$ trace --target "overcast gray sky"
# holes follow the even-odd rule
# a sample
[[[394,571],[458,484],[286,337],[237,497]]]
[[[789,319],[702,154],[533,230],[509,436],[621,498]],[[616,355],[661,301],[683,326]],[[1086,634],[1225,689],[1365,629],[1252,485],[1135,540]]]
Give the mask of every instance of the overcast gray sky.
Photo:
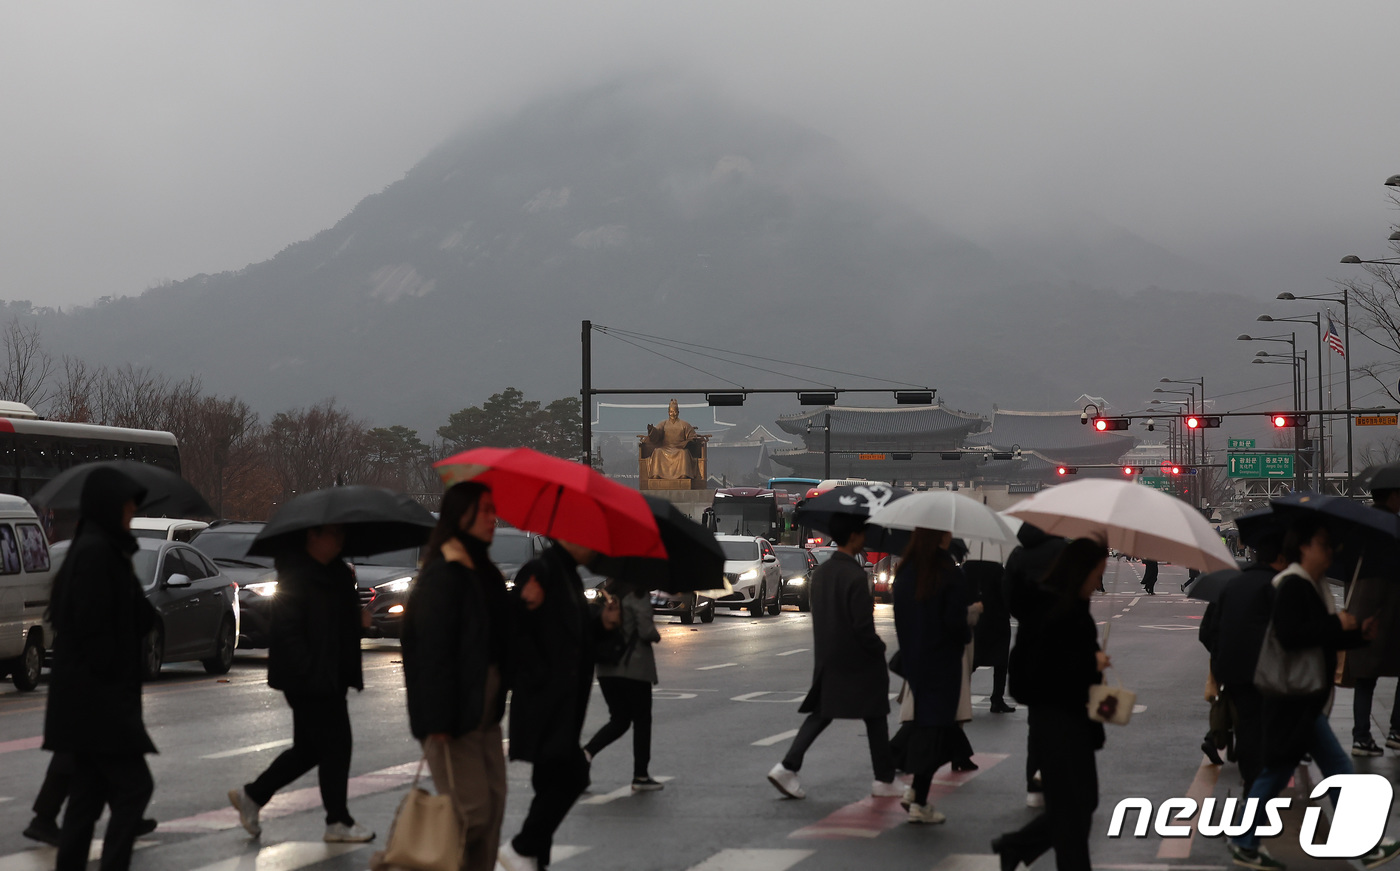
[[[1392,221],[1381,182],[1400,170],[1400,119],[1395,58],[1397,9],[1393,3],[1085,3],[628,2],[470,4],[433,2],[31,3],[2,0],[0,24],[0,297],[57,305],[138,292],[155,281],[242,267],[332,224],[364,196],[389,184],[453,130],[509,110],[536,95],[630,69],[663,65],[699,74],[753,104],[785,114],[834,136],[875,177],[947,226],[987,245],[1089,215],[1238,277],[1240,290],[1322,288],[1344,253],[1379,254]]]

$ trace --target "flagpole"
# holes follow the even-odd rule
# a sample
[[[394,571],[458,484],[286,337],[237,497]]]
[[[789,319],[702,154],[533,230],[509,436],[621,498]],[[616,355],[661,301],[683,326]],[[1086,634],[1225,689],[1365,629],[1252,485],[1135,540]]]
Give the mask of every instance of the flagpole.
[[[1351,382],[1349,323],[1349,288],[1343,285],[1341,289],[1344,312],[1344,348],[1343,357],[1345,365],[1345,382],[1347,407],[1346,426],[1347,448],[1347,475],[1346,496],[1353,496],[1354,480],[1353,435]]]

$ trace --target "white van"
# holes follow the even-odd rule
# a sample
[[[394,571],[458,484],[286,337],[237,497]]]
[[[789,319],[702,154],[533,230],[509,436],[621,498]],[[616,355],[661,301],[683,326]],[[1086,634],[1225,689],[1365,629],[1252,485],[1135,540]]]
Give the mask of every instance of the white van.
[[[206,522],[186,519],[137,517],[132,519],[131,530],[133,535],[138,538],[147,538],[168,540],[189,543],[195,535],[210,525]]]
[[[52,630],[43,620],[48,607],[53,578],[58,566],[52,566],[46,535],[34,510],[22,497],[0,494],[0,675],[8,673],[19,690],[28,691],[36,688],[44,659],[45,648],[52,644]]]

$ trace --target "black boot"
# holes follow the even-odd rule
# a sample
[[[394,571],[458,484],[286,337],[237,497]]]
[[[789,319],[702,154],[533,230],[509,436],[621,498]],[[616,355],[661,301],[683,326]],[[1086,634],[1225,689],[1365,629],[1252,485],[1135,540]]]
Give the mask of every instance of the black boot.
[[[43,819],[36,816],[22,834],[26,838],[55,847],[59,846],[61,831],[56,820]]]

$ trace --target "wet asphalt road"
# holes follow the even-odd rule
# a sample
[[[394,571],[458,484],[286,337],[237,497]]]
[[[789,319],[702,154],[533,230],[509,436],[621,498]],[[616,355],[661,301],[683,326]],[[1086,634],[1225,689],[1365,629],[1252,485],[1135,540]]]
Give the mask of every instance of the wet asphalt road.
[[[671,778],[661,793],[630,794],[630,736],[611,746],[593,763],[593,787],[558,833],[554,866],[566,871],[703,868],[707,871],[836,871],[878,861],[883,868],[995,870],[989,839],[1032,818],[1024,803],[1025,709],[993,716],[987,708],[991,671],[979,670],[973,677],[974,719],[966,728],[982,768],[971,776],[940,773],[937,802],[949,823],[931,828],[905,824],[894,800],[868,800],[871,769],[860,722],[836,722],[812,747],[802,773],[807,800],[783,800],[764,778],[802,719],[796,710],[811,677],[809,616],[788,608],[780,616],[753,619],[745,612],[721,613],[711,625],[664,624],[657,652],[662,683],[654,692],[653,776]],[[262,840],[252,841],[234,825],[223,794],[257,775],[290,737],[290,715],[280,695],[266,688],[264,657],[243,651],[225,679],[207,677],[197,664],[171,666],[145,694],[146,721],[161,753],[150,760],[157,787],[151,810],[163,827],[143,842],[132,867],[154,871],[271,871],[364,869],[382,841],[419,754],[408,733],[397,643],[364,643],[366,691],[350,699],[355,733],[351,811],[381,835],[376,846],[326,848],[313,772],[265,818]],[[1093,601],[1097,619],[1114,626],[1108,649],[1140,708],[1128,727],[1109,727],[1108,746],[1098,755],[1101,797],[1092,844],[1095,867],[1209,869],[1229,865],[1222,843],[1210,839],[1106,838],[1112,807],[1123,797],[1239,795],[1235,766],[1209,766],[1199,750],[1208,711],[1202,695],[1207,659],[1195,636],[1205,606],[1179,594],[1185,571],[1164,566],[1156,597],[1139,596],[1140,565],[1111,563],[1106,594]],[[0,690],[0,871],[39,871],[52,865],[51,854],[20,837],[48,757],[34,746],[42,731],[44,691],[31,694]],[[528,766],[512,764],[506,836],[516,832],[530,796]],[[1329,867],[1297,850],[1297,812],[1274,852],[1296,868]],[[1333,718],[1339,734],[1349,737],[1350,691],[1340,690]],[[584,740],[606,719],[602,697],[595,690]],[[876,626],[894,649],[891,610],[879,605]],[[1358,768],[1395,775],[1394,752]],[[1395,682],[1381,681],[1376,710],[1388,714]],[[1054,868],[1050,855],[1035,867]]]

